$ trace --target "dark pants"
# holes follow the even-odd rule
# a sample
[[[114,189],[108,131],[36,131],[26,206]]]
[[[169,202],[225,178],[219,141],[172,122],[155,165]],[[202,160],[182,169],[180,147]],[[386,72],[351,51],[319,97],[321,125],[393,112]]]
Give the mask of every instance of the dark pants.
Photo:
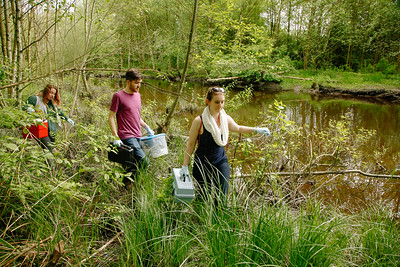
[[[48,149],[51,153],[52,151],[54,146],[55,140],[55,133],[49,131],[48,134],[48,136],[43,138],[40,138],[39,143],[43,149]]]
[[[214,165],[208,162],[201,161],[197,158],[194,163],[193,172],[193,176],[199,184],[200,188],[200,194],[203,198],[207,198],[207,195],[213,195],[215,189],[217,194],[218,195],[222,194],[227,195],[229,190],[230,170],[229,164],[227,159],[223,160],[217,164]]]
[[[131,178],[134,182],[136,176],[137,170],[146,169],[149,163],[149,162],[148,158],[141,147],[140,138],[133,137],[131,138],[121,140],[124,144],[134,149],[134,159],[131,163],[126,165],[126,171],[132,173]],[[128,182],[125,178],[124,181],[125,185],[129,184],[129,180]]]

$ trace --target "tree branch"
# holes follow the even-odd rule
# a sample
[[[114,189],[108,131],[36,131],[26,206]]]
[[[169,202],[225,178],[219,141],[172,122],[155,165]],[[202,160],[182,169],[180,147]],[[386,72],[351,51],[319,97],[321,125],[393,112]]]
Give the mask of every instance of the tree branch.
[[[305,172],[284,172],[266,173],[262,175],[265,176],[271,175],[280,176],[289,176],[293,175],[295,176],[316,175],[320,175],[339,174],[344,174],[357,173],[367,177],[382,178],[396,179],[400,179],[400,175],[395,175],[375,174],[367,173],[360,170],[345,170],[341,171],[340,170],[336,171],[325,171]],[[240,178],[252,177],[255,174],[244,174],[246,175],[237,176]]]
[[[97,254],[102,251],[116,240],[119,236],[123,234],[123,231],[120,232],[116,235],[104,245],[100,248],[94,253],[87,258],[83,259],[81,262],[81,264],[85,262],[90,259]]]

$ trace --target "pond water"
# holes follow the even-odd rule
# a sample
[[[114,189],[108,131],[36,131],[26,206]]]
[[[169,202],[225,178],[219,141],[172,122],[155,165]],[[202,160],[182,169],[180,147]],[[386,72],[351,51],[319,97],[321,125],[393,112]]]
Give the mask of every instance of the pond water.
[[[376,138],[374,138],[372,146],[366,147],[364,153],[371,153],[379,148],[385,148],[387,157],[382,163],[387,169],[400,168],[400,162],[395,162],[391,156],[397,153],[400,149],[399,135],[400,131],[400,105],[383,104],[378,102],[371,98],[359,98],[323,96],[296,93],[291,91],[267,92],[253,91],[253,97],[249,103],[239,108],[231,115],[236,122],[243,125],[254,126],[261,124],[264,118],[260,117],[260,111],[264,111],[268,109],[275,100],[281,101],[286,107],[285,112],[287,116],[288,120],[292,121],[299,125],[303,125],[307,124],[312,132],[318,132],[328,126],[330,120],[340,120],[343,115],[350,116],[351,120],[351,124],[354,129],[358,129],[362,128],[376,131]],[[165,82],[157,80],[147,80],[145,81],[153,86],[144,85],[141,90],[142,98],[144,103],[155,100],[159,103],[166,103],[174,97],[165,93],[166,92],[175,92],[177,87]],[[195,98],[196,93],[204,97],[207,88],[198,84],[192,83],[188,83],[184,99],[189,100]],[[201,113],[203,106],[199,106],[197,111],[192,114],[186,114],[190,123],[194,117]],[[158,88],[165,90],[163,93]],[[233,91],[230,96],[235,95]],[[188,123],[187,128],[191,127]]]

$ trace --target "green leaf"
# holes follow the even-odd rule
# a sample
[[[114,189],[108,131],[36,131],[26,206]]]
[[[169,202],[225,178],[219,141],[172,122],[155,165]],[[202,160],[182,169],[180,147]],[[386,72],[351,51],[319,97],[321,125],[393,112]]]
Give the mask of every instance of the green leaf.
[[[18,150],[18,146],[16,144],[10,143],[5,143],[4,146],[5,146],[9,149],[15,151],[13,150]]]

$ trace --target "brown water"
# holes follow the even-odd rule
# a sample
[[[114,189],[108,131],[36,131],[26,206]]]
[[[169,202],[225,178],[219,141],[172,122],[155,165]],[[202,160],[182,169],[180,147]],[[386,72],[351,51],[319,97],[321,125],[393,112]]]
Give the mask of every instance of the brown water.
[[[236,122],[243,125],[256,126],[262,123],[263,119],[260,115],[260,111],[264,111],[268,110],[275,100],[282,101],[286,107],[285,111],[288,120],[292,121],[299,125],[309,125],[310,131],[317,132],[326,128],[330,120],[340,120],[345,115],[351,118],[351,124],[354,129],[358,129],[362,128],[376,131],[376,135],[371,146],[365,148],[364,153],[371,153],[378,149],[386,149],[386,156],[381,163],[388,169],[400,168],[400,160],[394,156],[400,152],[400,105],[383,104],[376,101],[372,98],[359,98],[319,96],[307,94],[299,94],[291,92],[255,92],[250,103],[238,109],[231,115]],[[148,101],[156,100],[159,103],[166,103],[175,97],[161,92],[154,88],[144,85],[141,91],[144,104]],[[207,88],[198,84],[189,83],[185,91],[184,99],[194,102],[195,95],[198,94],[204,96]],[[166,91],[176,91],[176,88],[168,83],[156,80],[152,80],[148,82]],[[192,114],[186,114],[190,122],[194,116],[200,114],[204,106],[197,106],[199,109]],[[184,106],[188,103],[183,100]],[[236,93],[232,91],[231,96]],[[186,126],[190,128],[190,123]]]

